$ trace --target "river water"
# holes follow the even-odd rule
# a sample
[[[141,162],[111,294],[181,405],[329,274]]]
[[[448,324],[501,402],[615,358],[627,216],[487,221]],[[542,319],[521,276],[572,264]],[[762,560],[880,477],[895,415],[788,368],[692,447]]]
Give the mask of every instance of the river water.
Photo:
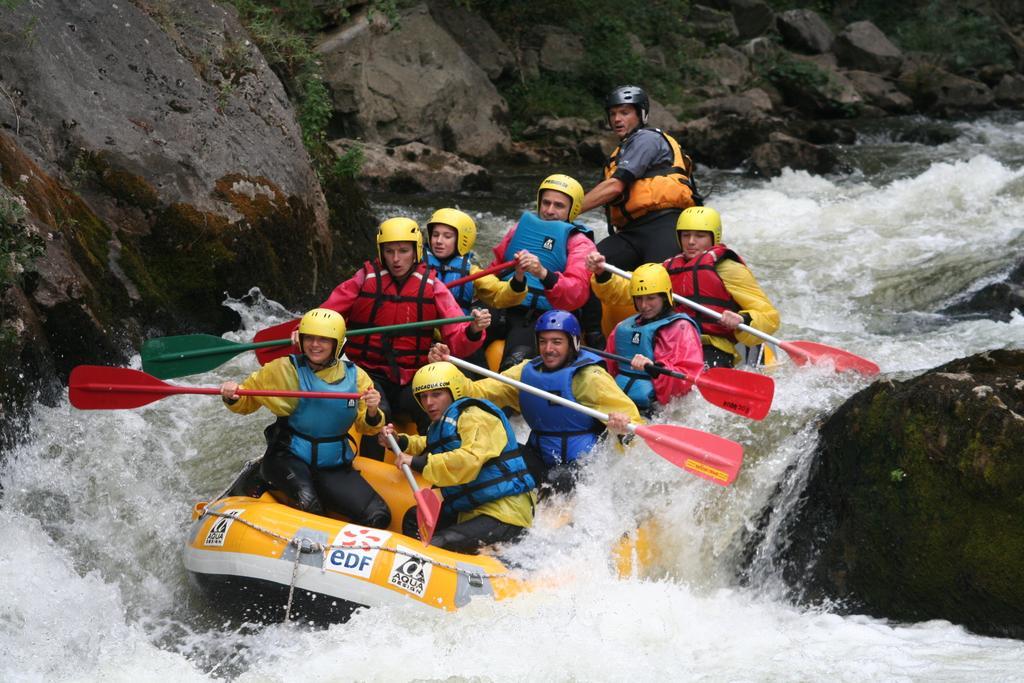
[[[550,507],[511,558],[555,577],[552,586],[503,603],[480,601],[457,613],[427,613],[403,607],[365,610],[343,625],[320,629],[301,625],[239,626],[210,611],[190,589],[180,556],[192,504],[219,492],[244,460],[260,452],[265,415],[235,417],[210,397],[171,397],[132,411],[80,412],[65,404],[35,409],[27,440],[0,464],[0,539],[7,550],[0,559],[0,681],[101,680],[516,680],[528,676],[546,680],[765,680],[923,681],[1021,680],[1024,669],[1024,642],[980,637],[948,622],[900,623],[794,605],[786,596],[775,551],[784,541],[776,531],[802,489],[820,420],[867,383],[862,378],[784,363],[772,371],[777,385],[773,412],[759,424],[719,410],[694,395],[673,404],[661,419],[726,436],[745,444],[745,464],[736,483],[727,490],[687,475],[639,445],[626,456],[599,451],[576,495],[573,526],[557,528]],[[817,340],[874,359],[888,378],[901,379],[958,357],[997,347],[1024,348],[1024,317],[1005,322],[949,320],[935,311],[1009,270],[1024,254],[1024,120],[990,118],[956,125],[961,137],[937,148],[897,142],[897,131],[928,123],[914,119],[863,132],[860,143],[842,151],[854,166],[870,171],[823,179],[798,172],[763,181],[725,172],[703,174],[725,223],[725,241],[745,257],[783,315],[780,338]],[[525,207],[542,175],[500,172],[494,195],[458,199],[480,224],[479,246],[491,247]],[[651,516],[659,522],[657,562],[638,576],[619,578],[608,564],[609,550],[621,534]],[[225,336],[244,342],[257,330],[292,315],[271,301],[228,302],[242,314],[244,327]],[[245,354],[210,374],[187,379],[197,386],[242,377],[257,365]],[[435,200],[381,197],[379,215],[403,212],[424,219]],[[766,537],[752,554],[745,541],[770,504]],[[596,213],[586,221],[605,234]]]

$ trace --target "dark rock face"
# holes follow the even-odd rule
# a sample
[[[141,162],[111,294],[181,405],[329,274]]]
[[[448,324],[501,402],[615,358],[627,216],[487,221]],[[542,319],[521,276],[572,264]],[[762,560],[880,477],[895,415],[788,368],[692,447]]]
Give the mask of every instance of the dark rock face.
[[[840,65],[848,68],[884,74],[896,74],[902,65],[903,56],[900,50],[870,21],[859,21],[849,25],[837,36],[834,48]]]
[[[835,35],[821,17],[814,10],[804,9],[794,9],[782,13],[776,16],[777,27],[787,46],[797,51],[812,54],[819,54],[827,52],[831,49],[835,39]]]
[[[348,197],[330,213],[284,89],[229,9],[193,0],[180,3],[98,5],[63,1],[40,5],[21,3],[0,13],[0,82],[13,107],[0,107],[0,179],[9,192],[25,198],[31,224],[47,237],[46,252],[1,296],[3,329],[24,330],[4,351],[4,357],[24,358],[27,379],[49,386],[81,362],[120,362],[147,336],[185,331],[222,331],[238,324],[235,314],[221,305],[226,293],[240,295],[257,285],[270,297],[295,308],[321,299],[350,259],[369,251],[368,220],[358,196]],[[0,385],[0,395],[27,395],[25,380]]]
[[[804,495],[803,504],[791,528],[786,577],[807,600],[838,599],[852,611],[905,621],[945,619],[985,634],[1024,638],[1024,433],[1024,352],[997,350],[957,360],[905,382],[879,381],[851,398],[823,425],[817,460]]]
[[[780,175],[783,169],[805,170],[817,174],[824,174],[835,170],[838,160],[834,152],[827,148],[776,131],[769,136],[769,141],[754,148],[749,161],[750,170],[756,174],[768,177]]]
[[[952,305],[943,310],[944,313],[960,317],[977,318],[986,318],[1006,322],[1010,320],[1014,311],[1024,312],[1024,261],[1021,261],[1004,280],[986,286],[966,300]]]

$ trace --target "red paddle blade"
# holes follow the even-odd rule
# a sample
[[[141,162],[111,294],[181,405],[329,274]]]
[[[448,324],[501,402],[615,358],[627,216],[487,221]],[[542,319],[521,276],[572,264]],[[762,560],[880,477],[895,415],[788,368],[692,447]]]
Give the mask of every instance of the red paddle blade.
[[[755,373],[725,368],[713,368],[703,372],[697,379],[696,386],[704,398],[715,405],[753,420],[762,420],[770,410],[774,394],[774,381],[769,377]]]
[[[792,341],[779,344],[799,366],[811,363],[832,362],[837,372],[854,371],[869,377],[878,375],[881,371],[878,365],[867,359],[838,348],[816,342],[804,341]]]
[[[741,445],[728,439],[697,430],[674,425],[657,424],[637,426],[635,430],[655,453],[689,472],[719,485],[726,486],[734,481],[742,464],[743,450]]]
[[[300,320],[296,319],[266,328],[257,332],[253,339],[253,343],[290,339],[293,330],[297,329]],[[258,362],[263,365],[277,358],[283,357],[293,353],[300,353],[296,347],[287,344],[282,346],[261,348],[255,350]]]
[[[430,489],[424,488],[416,491],[414,497],[417,504],[417,520],[423,544],[428,546],[438,523],[440,515],[441,502]]]
[[[78,409],[128,409],[143,406],[163,398],[175,388],[144,373],[132,369],[89,365],[82,365],[74,368],[69,379],[69,396],[71,404]]]

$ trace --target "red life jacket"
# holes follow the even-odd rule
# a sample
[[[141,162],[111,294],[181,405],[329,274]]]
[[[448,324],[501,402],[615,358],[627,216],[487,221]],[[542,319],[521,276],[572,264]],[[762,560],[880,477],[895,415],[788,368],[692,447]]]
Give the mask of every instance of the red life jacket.
[[[670,276],[675,293],[718,312],[727,310],[738,312],[740,308],[726,288],[715,267],[719,260],[729,258],[746,265],[742,258],[723,244],[719,244],[688,262],[682,254],[678,254],[664,264]],[[689,315],[699,320],[702,334],[727,338],[736,344],[735,332],[706,316],[680,303],[675,310]]]
[[[418,264],[407,277],[399,290],[390,273],[377,262],[365,262],[363,269],[365,279],[346,320],[350,331],[368,327],[386,326],[439,318],[434,297],[434,278],[425,263]],[[429,363],[427,354],[433,341],[434,328],[425,327],[390,335],[351,336],[346,341],[345,352],[352,361],[370,371],[384,371],[390,381],[402,384],[410,382],[417,369]]]

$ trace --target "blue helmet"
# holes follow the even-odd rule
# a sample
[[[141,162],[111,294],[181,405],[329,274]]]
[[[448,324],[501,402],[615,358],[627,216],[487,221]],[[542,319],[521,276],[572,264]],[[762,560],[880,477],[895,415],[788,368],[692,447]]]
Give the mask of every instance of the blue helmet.
[[[580,347],[582,332],[579,322],[573,314],[567,311],[557,309],[548,311],[541,315],[535,326],[535,331],[538,336],[541,332],[548,331],[557,331],[562,332],[568,335],[573,344],[574,349],[578,351]]]

